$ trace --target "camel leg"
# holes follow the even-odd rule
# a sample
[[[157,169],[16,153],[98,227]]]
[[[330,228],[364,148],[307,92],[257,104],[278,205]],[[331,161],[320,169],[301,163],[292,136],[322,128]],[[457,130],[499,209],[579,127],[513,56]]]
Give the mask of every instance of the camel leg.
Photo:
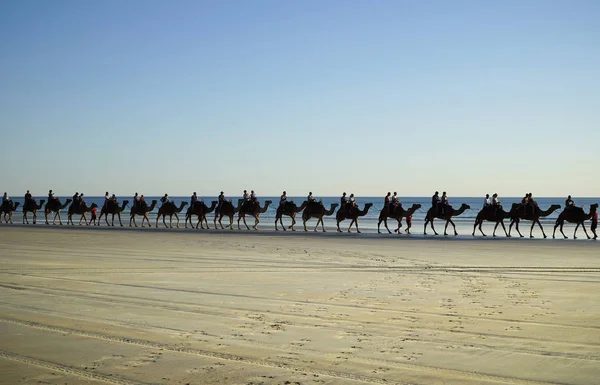
[[[450,219],[448,220],[451,225],[452,223],[454,234],[456,237],[458,234],[456,230],[455,223],[451,220],[453,219]]]
[[[435,235],[439,235],[436,231],[434,227],[434,219],[432,218],[430,222],[431,227]]]
[[[179,218],[177,213],[174,213],[175,216],[177,220],[176,227],[177,228],[179,228]]]
[[[247,230],[250,230],[249,226],[247,224],[245,217],[245,216],[244,214],[242,218],[243,220],[245,227],[246,225]]]
[[[338,232],[342,232],[339,225],[341,221],[339,220],[337,220],[337,230]]]
[[[357,233],[361,233],[358,226],[358,219],[355,220],[355,224],[357,232]]]
[[[256,232],[258,229],[257,227],[260,221],[259,220],[259,216],[257,215],[253,218],[255,218],[255,223],[253,228]]]
[[[519,227],[519,221],[517,221],[516,224],[516,229],[520,236],[520,237],[524,237],[523,236],[520,232]],[[510,236],[510,231],[509,234]]]
[[[521,238],[522,237],[524,236],[520,233],[518,226],[519,224],[519,220],[514,218],[512,218],[510,223],[508,232],[509,238],[511,235],[512,226],[515,225],[515,227]]]
[[[485,236],[487,235],[483,233],[482,228],[483,221],[482,219],[479,223],[479,230],[483,236]]]
[[[495,227],[494,225],[493,237],[496,237],[496,230],[498,226],[500,223],[501,222],[496,222]]]
[[[237,222],[238,226],[238,230],[241,230],[240,226],[241,214],[240,215],[239,213]]]
[[[59,221],[59,225],[62,225],[62,222],[60,214],[60,208],[58,212],[57,210],[57,214],[56,213],[55,218],[55,220],[57,215],[58,217]]]
[[[26,213],[23,214],[23,218],[22,222],[28,224],[29,224],[26,216]]]
[[[444,231],[444,235],[447,236],[447,228],[449,224],[449,223],[448,219],[447,222],[445,224]]]
[[[151,224],[149,220],[148,213],[144,213],[144,217],[146,221],[147,222],[149,227],[152,227]],[[164,219],[164,214],[163,217]]]
[[[303,218],[303,224],[305,233],[307,230],[306,224],[307,220]]]
[[[560,223],[560,227],[559,229],[565,240],[566,239],[568,238],[564,233],[563,231],[564,221]]]
[[[45,222],[48,226],[49,225],[48,218],[48,213],[47,211],[43,212],[45,213]]]
[[[577,223],[577,224],[574,231],[574,239],[577,239],[576,234],[578,229],[580,225],[580,223]]]
[[[296,224],[295,217],[293,216],[290,218],[292,219],[292,223],[289,228],[292,230],[290,231],[295,231],[294,226]]]
[[[555,239],[555,234],[556,230],[559,225],[559,221],[557,218],[557,222],[556,220],[555,225],[553,230],[553,234],[552,238]]]
[[[378,227],[378,233],[380,233],[380,225],[383,220],[384,225],[388,232],[388,234],[391,234],[391,232],[388,227],[387,223],[387,219],[385,216],[384,218],[379,220]]]
[[[206,216],[207,215],[203,215],[202,217],[202,221],[206,223],[206,228],[207,230],[211,228],[209,226],[208,223]],[[202,228],[203,229],[204,229],[203,225]]]
[[[281,219],[281,217],[278,218],[276,215],[275,222],[276,231],[278,231],[278,221],[282,220]],[[283,227],[283,223],[281,223],[282,226],[284,231],[285,231],[285,227]]]
[[[426,217],[424,224],[424,235],[427,235],[426,230],[428,222],[429,224],[429,219],[427,218]]]
[[[506,229],[504,224],[502,220],[500,223],[505,233],[505,236],[508,237],[509,237],[509,236]]]

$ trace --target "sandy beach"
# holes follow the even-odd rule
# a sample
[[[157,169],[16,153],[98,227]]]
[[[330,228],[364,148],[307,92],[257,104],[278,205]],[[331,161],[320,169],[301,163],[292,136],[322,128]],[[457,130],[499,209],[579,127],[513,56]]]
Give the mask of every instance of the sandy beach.
[[[600,384],[600,248],[597,242],[505,239],[434,239],[341,234],[160,231],[97,228],[91,229],[6,226],[0,228],[0,384],[462,384]]]

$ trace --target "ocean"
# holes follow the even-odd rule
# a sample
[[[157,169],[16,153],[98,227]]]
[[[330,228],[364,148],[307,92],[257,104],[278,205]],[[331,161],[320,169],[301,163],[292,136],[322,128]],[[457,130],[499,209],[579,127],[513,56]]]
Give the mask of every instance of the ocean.
[[[471,208],[453,219],[461,236],[472,232],[474,220],[477,214],[482,207],[484,197],[450,197],[449,202],[456,209],[466,202]],[[359,206],[362,210],[365,203],[374,203],[366,216],[359,218],[359,229],[366,232],[376,232],[379,214],[384,202],[383,197],[356,197]],[[421,208],[413,215],[412,232],[416,234],[422,234],[425,214],[431,206],[431,197],[399,197],[405,209],[416,203],[421,204]],[[553,204],[558,204],[562,207],[541,221],[547,234],[551,235],[552,229],[556,219],[564,206],[565,198],[549,197],[535,198],[543,211]],[[265,213],[261,214],[259,228],[266,229],[274,229],[275,215],[279,197],[259,197],[262,206],[267,199],[273,202]],[[591,204],[600,202],[600,198],[581,198],[573,197],[577,206],[583,206],[587,212]],[[119,202],[127,199],[130,203],[122,217],[124,226],[129,226],[129,212],[133,198],[121,196]],[[509,197],[500,199],[505,209],[509,209],[512,203],[520,203],[521,198]],[[95,203],[99,206],[98,214],[103,204],[104,197],[84,197],[88,205]],[[325,226],[328,231],[334,230],[336,225],[335,214],[325,218]],[[328,209],[331,203],[339,203],[339,197],[317,197]],[[521,234],[527,235],[532,222],[522,221],[520,226]],[[14,223],[22,223],[22,210],[20,206],[12,218]],[[445,221],[436,220],[434,224],[438,233],[442,234]],[[159,204],[149,215],[151,223],[155,225]],[[189,203],[189,197],[180,197],[169,197],[179,206],[180,202],[184,201]],[[494,223],[485,222],[483,228],[485,233],[491,233]],[[306,197],[287,197],[299,205],[304,201]],[[198,197],[209,206],[216,197]],[[345,232],[351,221],[346,220],[340,223],[340,228]],[[300,212],[297,216],[297,230],[303,229]],[[390,219],[387,226],[393,231],[396,227],[396,220]],[[316,219],[311,219],[306,226],[310,230],[316,225]],[[180,225],[184,224],[186,206],[180,216]],[[60,213],[65,224],[67,219],[67,208]],[[291,223],[291,218],[283,216],[283,220],[285,227]],[[159,201],[161,197],[145,197],[148,204],[154,199]],[[212,229],[214,213],[208,216],[210,226]],[[38,213],[38,220],[43,221],[44,216],[43,211]],[[23,203],[23,198],[12,197],[13,201]],[[237,199],[242,197],[226,197],[237,204]],[[247,221],[250,226],[254,223],[253,218],[248,217]],[[535,235],[542,235],[536,225]],[[237,214],[234,220],[234,228],[237,228]],[[508,230],[510,220],[504,220]],[[76,223],[80,217],[75,215],[73,219]],[[382,222],[381,226],[382,232],[386,231]],[[575,225],[565,225],[567,230]],[[35,197],[38,201],[47,197]],[[63,203],[67,197],[59,197]],[[228,219],[224,218],[223,223],[228,223]],[[138,226],[142,218],[137,218]],[[503,235],[501,227],[498,234]],[[407,226],[403,220],[403,229]],[[428,233],[432,233],[429,226]],[[30,219],[32,214],[27,214]]]

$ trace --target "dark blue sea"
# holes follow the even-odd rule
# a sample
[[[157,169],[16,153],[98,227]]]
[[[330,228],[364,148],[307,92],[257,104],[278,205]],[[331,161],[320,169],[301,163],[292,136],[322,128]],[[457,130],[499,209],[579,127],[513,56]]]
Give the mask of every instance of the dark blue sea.
[[[450,203],[454,208],[459,208],[463,202],[470,205],[471,209],[466,211],[461,215],[453,218],[460,234],[470,233],[476,216],[483,205],[484,197],[449,197]],[[359,218],[359,228],[368,232],[376,231],[379,213],[383,206],[383,196],[381,197],[356,197],[361,209],[365,203],[374,203],[372,207],[366,216]],[[412,231],[418,234],[423,232],[424,217],[427,211],[431,206],[431,197],[399,197],[405,209],[416,203],[422,204],[422,208],[413,215]],[[540,197],[535,199],[543,211],[553,204],[560,204],[561,208],[542,220],[546,232],[551,234],[552,226],[564,206],[565,198]],[[280,197],[258,197],[262,206],[267,199],[273,202],[265,213],[261,214],[259,227],[265,229],[273,229],[276,209]],[[587,211],[592,203],[600,203],[600,198],[574,198],[576,205],[581,206]],[[326,207],[339,202],[339,197],[315,197],[323,202]],[[521,198],[511,197],[500,199],[505,208],[510,208],[511,204],[520,202]],[[104,197],[84,197],[88,205],[95,203],[100,207],[103,205]],[[326,229],[331,230],[335,229],[336,224],[334,215],[325,219]],[[13,218],[14,223],[22,223],[22,210],[20,206]],[[189,197],[170,197],[178,206],[182,200],[189,203]],[[155,224],[159,204],[149,216],[152,224]],[[436,220],[435,223],[437,232],[443,232],[444,221]],[[129,225],[129,205],[125,211],[126,215],[122,215],[124,225]],[[523,221],[520,226],[522,234],[530,226],[531,222]],[[288,197],[299,205],[304,201],[306,197]],[[198,197],[208,205],[217,197]],[[350,221],[346,220],[339,225],[343,230],[347,230]],[[133,201],[132,197],[119,196],[119,203],[126,199],[131,203]],[[388,225],[391,230],[395,229],[396,220],[389,220]],[[493,224],[485,223],[483,229],[487,232],[493,228]],[[317,220],[313,219],[308,222],[309,229],[313,229]],[[145,197],[148,204],[154,199],[159,200],[161,197]],[[289,225],[291,221],[289,217],[283,217],[284,225]],[[301,229],[301,215],[297,215],[298,225],[297,229]],[[67,209],[60,213],[65,223]],[[16,202],[23,202],[23,198],[11,197]],[[209,223],[212,227],[213,214],[209,214]],[[226,197],[236,203],[239,197]],[[43,219],[43,212],[38,212],[38,219]],[[253,223],[253,218],[247,218],[249,224]],[[185,214],[181,216],[181,224],[183,224]],[[535,235],[541,235],[540,231],[536,229]],[[35,197],[38,201],[47,197]],[[67,197],[59,197],[63,203]],[[511,220],[505,220],[507,227]],[[74,220],[78,220],[80,216],[75,216]],[[571,228],[571,224],[564,227]],[[234,223],[238,220],[236,215]],[[385,231],[382,223],[382,230]]]

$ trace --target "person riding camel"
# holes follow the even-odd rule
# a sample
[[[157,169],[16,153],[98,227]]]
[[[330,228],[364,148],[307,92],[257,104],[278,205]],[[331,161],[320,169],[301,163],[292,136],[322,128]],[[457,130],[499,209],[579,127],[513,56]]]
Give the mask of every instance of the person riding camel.
[[[142,210],[145,210],[147,207],[147,203],[146,203],[144,195],[142,194],[139,199],[139,205]]]
[[[499,200],[498,195],[499,194],[495,193],[494,192],[492,202],[492,206],[494,210],[494,216],[498,215],[497,214],[498,209],[502,207]]]
[[[440,200],[439,193],[437,190],[433,196],[432,195],[432,200],[431,202],[433,210],[436,214],[437,215],[440,211],[439,212],[440,206]]]
[[[534,199],[531,192],[528,195],[528,209],[531,216],[533,216],[535,213],[536,208],[538,207],[537,203]]]
[[[491,207],[490,198],[489,194],[486,194],[484,200],[483,209],[485,209]]]
[[[170,203],[170,198],[169,200],[168,194],[165,194],[160,200],[163,205],[169,203]]]
[[[225,202],[225,198],[224,193],[225,192],[221,191],[218,197],[218,202],[217,209],[216,207],[217,213],[221,208],[222,204]]]
[[[565,209],[571,209],[575,207],[575,202],[572,200],[571,195],[568,195],[567,199],[565,201]]]
[[[84,199],[84,195],[82,192],[79,196],[79,207],[82,208],[86,206],[86,203]]]
[[[190,207],[193,208],[198,201],[197,193],[195,192],[193,192],[192,196],[190,198]]]
[[[400,202],[397,196],[397,192],[394,192],[391,199],[391,203],[393,207],[394,208],[400,204]]]
[[[79,193],[77,192],[73,195],[72,200],[72,204],[76,207],[78,207],[80,203],[80,200]]]
[[[343,192],[343,194],[341,198],[340,199],[340,208],[346,208],[348,201],[346,197],[346,192]]]
[[[108,207],[109,201],[110,203],[111,198],[108,191],[105,194],[104,206]]]
[[[12,205],[12,202],[10,198],[8,197],[7,192],[4,192],[2,200],[2,205],[6,204],[8,205]]]
[[[118,205],[118,200],[115,194],[112,194],[111,198],[110,196],[110,201],[114,203],[116,205]]]
[[[33,199],[32,195],[28,189],[24,197],[24,204],[29,204]]]
[[[348,212],[351,212],[352,208],[358,207],[358,205],[356,201],[353,193],[351,193],[347,204],[347,208]]]
[[[48,203],[49,203],[56,199],[54,196],[54,194],[52,190],[49,190],[48,197]]]
[[[250,199],[250,204],[258,206],[258,202],[254,190],[251,190]]]
[[[249,193],[248,195],[247,190],[245,190],[243,191],[243,195],[242,197],[244,201],[244,203],[248,201],[249,199]]]
[[[281,209],[283,210],[285,205],[287,202],[287,198],[286,191],[283,191],[282,195],[280,197],[279,208],[277,209]]]
[[[389,192],[385,195],[384,200],[384,209],[387,209],[388,212],[391,213],[393,212],[393,208],[391,200],[391,192]]]
[[[449,206],[448,199],[446,192],[444,191],[441,198],[441,215],[444,215],[445,213],[446,208],[450,207]]]
[[[307,201],[310,203],[312,202],[316,202],[316,199],[313,197],[313,193],[311,192],[310,191],[307,197]]]
[[[133,208],[135,209],[139,208],[140,201],[140,197],[137,192],[136,192],[133,198]]]

